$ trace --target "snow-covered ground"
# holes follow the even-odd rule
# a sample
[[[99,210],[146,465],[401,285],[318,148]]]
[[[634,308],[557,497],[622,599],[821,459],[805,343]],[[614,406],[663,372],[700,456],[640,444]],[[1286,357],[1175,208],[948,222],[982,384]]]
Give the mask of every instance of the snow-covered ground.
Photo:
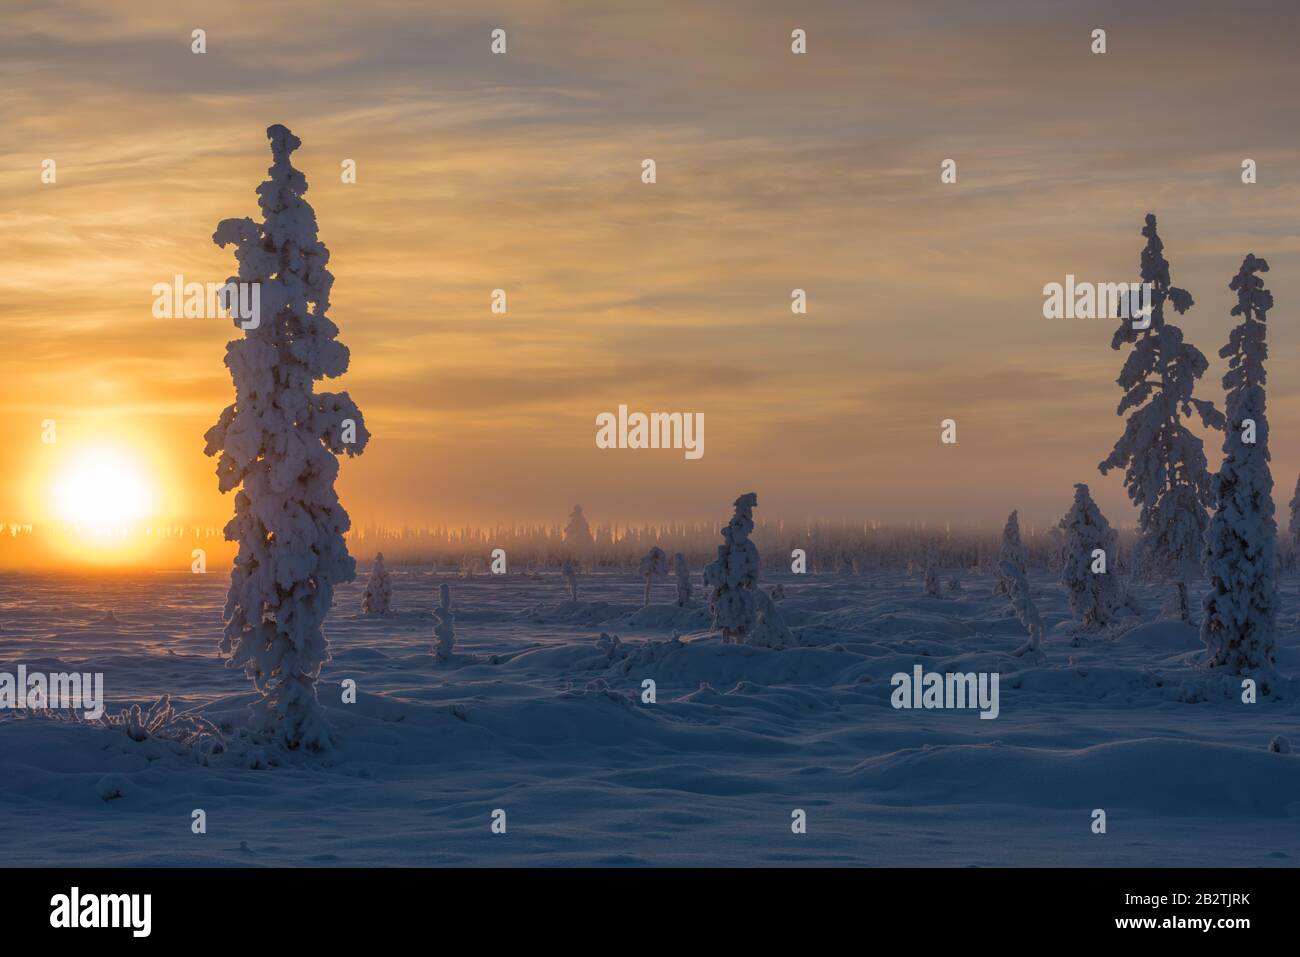
[[[708,636],[704,609],[677,609],[673,582],[657,579],[650,609],[641,609],[642,581],[631,574],[580,577],[580,605],[569,602],[560,574],[450,579],[456,636],[454,657],[441,663],[431,653],[438,583],[448,577],[396,567],[391,617],[359,613],[366,572],[340,591],[326,627],[333,651],[321,688],[340,746],[322,755],[288,754],[256,769],[237,733],[253,695],[242,673],[226,670],[216,654],[226,579],[221,573],[102,577],[0,576],[0,671],[102,671],[112,711],[170,693],[178,710],[193,708],[221,727],[230,746],[204,766],[173,741],[131,739],[125,732],[0,711],[0,831],[11,865],[441,865],[570,864],[1094,865],[1293,866],[1300,862],[1300,755],[1269,752],[1269,739],[1282,734],[1300,751],[1300,681],[1282,681],[1274,697],[1242,705],[1238,684],[1205,679],[1194,665],[1202,650],[1194,629],[1153,619],[1163,594],[1139,588],[1149,622],[1121,637],[1071,647],[1064,590],[1031,569],[1034,596],[1047,626],[1042,665],[1009,656],[1026,635],[988,578],[963,575],[964,592],[940,599],[924,597],[921,578],[784,576],[780,612],[803,646],[783,651],[728,645]],[[921,663],[926,671],[999,672],[1000,715],[983,721],[976,710],[898,710],[891,707],[891,675]],[[1287,580],[1282,601],[1280,673],[1300,677],[1296,583]],[[340,682],[357,681],[358,703],[341,704]],[[657,682],[657,704],[640,702],[645,678]],[[195,808],[207,812],[207,834],[190,832]],[[1107,834],[1091,833],[1095,808],[1107,811]],[[791,833],[794,809],[807,813],[807,834]],[[506,834],[491,832],[493,809],[506,811]],[[622,638],[613,651],[597,646],[602,631]]]

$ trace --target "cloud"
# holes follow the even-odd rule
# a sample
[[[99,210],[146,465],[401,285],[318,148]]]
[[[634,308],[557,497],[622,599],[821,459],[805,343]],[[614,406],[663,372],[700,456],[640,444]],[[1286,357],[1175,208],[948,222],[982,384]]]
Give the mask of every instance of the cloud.
[[[332,314],[354,356],[346,381],[377,435],[373,449],[342,467],[358,521],[547,515],[555,501],[616,493],[646,516],[718,499],[735,483],[775,490],[771,500],[795,512],[997,517],[1024,500],[1046,515],[1084,479],[1119,522],[1127,508],[1117,483],[1092,471],[1120,430],[1107,324],[1042,320],[1041,286],[1067,274],[1112,282],[1135,278],[1143,213],[1157,211],[1175,276],[1199,301],[1182,326],[1213,363],[1203,394],[1219,396],[1216,352],[1228,329],[1226,284],[1246,250],[1269,256],[1278,311],[1300,299],[1295,170],[1295,9],[1277,2],[1254,5],[1245,31],[1238,11],[1212,3],[1090,5],[830,2],[800,9],[772,2],[652,7],[515,2],[455,12],[390,1],[350,5],[232,2],[209,14],[162,3],[111,5],[11,2],[0,48],[0,193],[0,316],[7,330],[0,403],[23,416],[148,422],[200,508],[225,512],[197,439],[232,395],[222,360],[228,329],[211,321],[151,320],[149,288],[157,280],[225,278],[233,264],[209,239],[217,220],[256,213],[254,191],[268,164],[264,127],[284,121],[305,140],[299,154],[336,277]],[[620,403],[707,413],[709,449],[701,463],[598,454],[590,440],[593,413]],[[1300,332],[1279,321],[1271,335],[1270,413],[1275,436],[1299,427]],[[937,417],[960,419],[959,472],[937,444]],[[0,445],[0,471],[23,469],[23,442]],[[1260,184],[1245,188],[1237,173],[1245,155],[1260,163]],[[791,27],[808,29],[809,55],[788,53]],[[508,29],[509,54],[491,56],[487,31]],[[1108,54],[1087,52],[1092,27],[1108,28]],[[1280,443],[1273,461],[1280,477],[1300,467]],[[487,311],[492,289],[508,291],[507,316]],[[940,161],[957,160],[958,185],[939,184]],[[43,158],[58,160],[58,185],[38,181]],[[193,28],[208,30],[208,54],[188,52]],[[790,313],[791,289],[808,291],[809,314]],[[644,157],[658,161],[658,184],[639,183]],[[340,183],[342,159],[357,161],[358,183]]]

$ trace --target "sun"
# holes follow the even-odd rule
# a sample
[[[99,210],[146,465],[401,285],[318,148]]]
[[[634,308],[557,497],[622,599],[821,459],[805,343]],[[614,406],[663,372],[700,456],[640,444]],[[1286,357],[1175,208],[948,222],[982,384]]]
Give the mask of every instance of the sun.
[[[112,449],[96,448],[83,451],[62,467],[51,484],[51,498],[54,516],[68,524],[98,527],[126,525],[146,517],[152,509],[154,496],[151,484],[140,468],[121,452]]]

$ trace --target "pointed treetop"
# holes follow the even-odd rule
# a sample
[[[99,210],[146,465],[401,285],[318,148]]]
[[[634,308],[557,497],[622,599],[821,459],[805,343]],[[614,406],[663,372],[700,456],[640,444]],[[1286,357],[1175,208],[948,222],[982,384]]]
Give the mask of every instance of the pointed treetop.
[[[1269,272],[1268,262],[1251,254],[1247,254],[1238,273],[1229,283],[1229,289],[1237,293],[1238,303],[1231,311],[1232,316],[1245,315],[1247,319],[1254,318],[1262,322],[1266,320],[1266,312],[1273,307],[1272,293],[1265,289],[1263,279],[1254,274],[1258,272]]]
[[[1151,329],[1157,328],[1163,323],[1162,304],[1167,297],[1178,313],[1183,314],[1195,303],[1189,291],[1172,286],[1168,262],[1163,255],[1163,243],[1157,232],[1157,221],[1154,214],[1148,213],[1145,218],[1145,224],[1141,232],[1148,242],[1141,255],[1141,280],[1153,284],[1154,304]]]
[[[271,142],[271,148],[276,163],[289,161],[289,154],[301,146],[301,140],[282,124],[275,124],[267,128],[267,135]]]

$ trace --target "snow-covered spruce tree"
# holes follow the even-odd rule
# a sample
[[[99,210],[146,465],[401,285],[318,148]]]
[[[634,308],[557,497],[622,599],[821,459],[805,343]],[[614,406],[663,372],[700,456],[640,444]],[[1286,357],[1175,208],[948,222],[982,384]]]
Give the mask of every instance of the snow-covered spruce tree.
[[[722,530],[724,544],[718,547],[716,560],[705,565],[703,573],[704,585],[710,589],[710,608],[713,615],[713,629],[722,631],[724,642],[744,642],[753,626],[757,610],[754,596],[759,576],[759,553],[749,537],[754,528],[752,512],[757,505],[756,492],[741,495],[735,502],[733,518]]]
[[[677,603],[678,607],[686,607],[689,603],[692,596],[693,587],[690,578],[689,566],[683,553],[677,552],[674,556],[674,571],[678,593]]]
[[[562,566],[561,573],[569,592],[570,600],[576,604],[578,597],[577,574],[574,562],[570,559],[565,559]]]
[[[927,546],[925,553],[924,586],[925,594],[929,597],[941,597],[938,567],[934,544],[932,540]]]
[[[1232,674],[1270,672],[1276,657],[1276,623],[1278,599],[1274,565],[1277,533],[1273,500],[1265,400],[1266,319],[1274,300],[1258,274],[1269,270],[1267,262],[1248,253],[1228,287],[1238,295],[1230,314],[1242,318],[1219,353],[1230,365],[1223,378],[1227,421],[1223,446],[1224,459],[1213,481],[1214,511],[1206,538],[1205,563],[1210,580],[1201,629],[1209,666],[1228,668]]]
[[[252,729],[290,748],[322,749],[331,745],[331,735],[315,686],[329,652],[322,625],[332,603],[335,585],[356,577],[343,535],[351,525],[334,489],[339,454],[359,455],[369,439],[360,411],[347,393],[313,393],[313,382],[345,373],[350,353],[336,338],[338,329],[326,316],[333,277],[327,269],[328,249],[318,239],[314,211],[303,198],[308,183],[288,158],[301,141],[281,124],[268,128],[273,158],[269,179],[256,189],[264,220],[230,219],[220,222],[212,238],[220,246],[234,245],[239,282],[260,283],[260,322],[227,345],[226,363],[234,381],[235,399],[206,434],[206,455],[219,455],[217,473],[221,492],[235,491],[235,514],[223,532],[239,545],[223,616],[226,623],[220,649],[229,666],[243,668],[262,697],[252,708]]]
[[[455,643],[455,634],[454,627],[455,617],[451,607],[449,587],[447,583],[442,582],[439,589],[439,606],[434,609],[435,622],[434,633],[437,640],[433,650],[439,661],[446,661],[452,656]]]
[[[1111,622],[1124,602],[1116,576],[1116,553],[1117,535],[1092,499],[1087,484],[1077,483],[1072,507],[1060,521],[1058,527],[1064,531],[1063,564],[1060,581],[1066,588],[1071,610],[1077,620],[1086,627],[1102,626]]]
[[[391,612],[392,580],[386,568],[382,552],[376,555],[369,578],[362,597],[362,608],[364,613],[382,615]]]
[[[580,564],[594,562],[595,541],[581,505],[574,505],[563,533],[563,540],[567,554]]]
[[[1009,560],[999,560],[999,574],[1007,584],[1007,594],[1013,609],[1029,636],[1027,643],[1011,653],[1018,657],[1028,654],[1042,659],[1041,642],[1044,631],[1044,626],[1040,615],[1032,599],[1026,575],[1023,569]]]
[[[638,569],[638,573],[645,581],[644,600],[643,605],[648,606],[650,602],[650,591],[653,577],[666,575],[668,571],[667,554],[658,546],[652,546],[645,556],[641,559]]]
[[[709,590],[710,609],[713,616],[712,630],[722,632],[724,642],[744,643],[772,647],[781,647],[794,642],[793,637],[784,624],[771,597],[758,588],[760,565],[758,550],[748,538],[754,529],[753,510],[757,505],[756,492],[744,494],[735,500],[733,517],[722,530],[723,544],[717,547],[717,559],[704,567],[704,584]]]
[[[1020,570],[1022,575],[1026,573],[1027,565],[1027,554],[1021,542],[1018,520],[1018,511],[1012,510],[1004,527],[998,559],[999,571],[993,592],[994,596],[1010,594],[1011,582],[1000,572],[1001,562],[1008,562]]]
[[[1190,293],[1172,285],[1154,215],[1147,214],[1142,234],[1148,242],[1141,255],[1141,281],[1152,285],[1148,328],[1136,329],[1134,319],[1122,320],[1112,339],[1112,350],[1130,342],[1134,347],[1116,380],[1125,393],[1117,408],[1118,416],[1133,408],[1124,433],[1099,469],[1103,475],[1116,468],[1125,469],[1124,482],[1130,498],[1139,509],[1139,562],[1147,574],[1168,576],[1175,584],[1174,606],[1180,620],[1190,621],[1186,581],[1199,575],[1212,488],[1202,442],[1183,422],[1195,409],[1206,428],[1223,428],[1223,417],[1210,401],[1193,398],[1193,387],[1209,366],[1203,354],[1184,339],[1181,329],[1165,321],[1164,307],[1168,302],[1180,315],[1194,304]]]
[[[1300,547],[1300,478],[1298,478],[1293,499],[1289,502],[1290,516],[1288,529],[1293,560],[1296,552]]]

